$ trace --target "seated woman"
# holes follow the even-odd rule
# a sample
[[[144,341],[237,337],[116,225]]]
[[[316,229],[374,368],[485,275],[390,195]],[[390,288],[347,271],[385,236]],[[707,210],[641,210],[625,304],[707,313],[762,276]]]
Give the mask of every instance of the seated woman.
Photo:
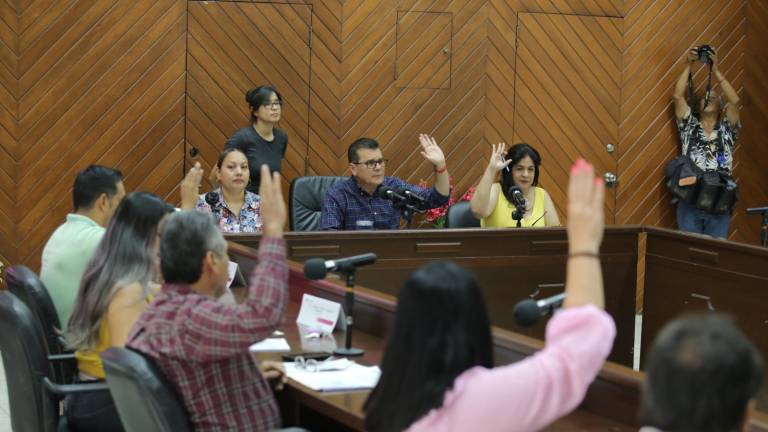
[[[160,286],[159,257],[159,231],[164,216],[175,209],[154,194],[143,192],[136,192],[128,195],[119,206],[84,273],[65,336],[69,346],[74,349],[81,381],[105,380],[100,354],[109,347],[124,347],[131,328]],[[119,431],[123,429],[109,391],[72,394],[65,400],[65,412],[70,430],[79,431]]]
[[[505,144],[500,142],[497,146],[493,146],[491,158],[470,202],[471,211],[481,222],[481,227],[514,227],[518,225],[513,215],[516,211],[511,190],[514,186],[519,188],[525,198],[525,211],[520,221],[520,227],[560,226],[560,221],[551,198],[545,190],[537,186],[540,172],[541,158],[538,152],[529,145],[524,143],[513,145],[508,151],[505,159],[503,155]],[[497,184],[493,181],[501,170],[501,179]]]
[[[394,325],[383,357],[380,380],[366,402],[366,430],[373,432],[390,431],[531,431],[540,429],[577,407],[610,352],[616,331],[613,319],[603,311],[604,298],[601,271],[598,253],[603,233],[603,208],[604,186],[600,179],[595,179],[592,166],[579,159],[573,170],[569,188],[568,227],[569,253],[567,271],[565,307],[548,322],[545,348],[531,357],[514,364],[492,368],[492,337],[482,293],[475,280],[468,272],[453,264],[437,262],[426,265],[411,275],[400,292]]]
[[[236,148],[227,148],[220,155],[217,162],[216,178],[219,185],[214,191],[201,195],[197,195],[200,179],[191,180],[189,176],[202,177],[201,170],[199,176],[193,173],[198,167],[192,169],[181,186],[182,201],[181,209],[196,209],[213,214],[220,229],[224,232],[259,232],[263,229],[260,213],[260,199],[258,195],[246,189],[250,176],[248,160],[244,152]]]

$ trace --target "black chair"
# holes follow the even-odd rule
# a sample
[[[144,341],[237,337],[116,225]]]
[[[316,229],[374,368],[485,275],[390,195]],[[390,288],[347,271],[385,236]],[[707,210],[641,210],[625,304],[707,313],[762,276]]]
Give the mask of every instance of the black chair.
[[[60,385],[50,380],[49,360],[43,341],[42,329],[28,307],[12,293],[7,291],[0,291],[0,350],[5,370],[12,429],[16,431],[33,431],[50,432],[67,430],[65,420],[59,416],[59,404],[64,395],[86,391],[107,391],[106,383],[78,384]]]
[[[319,230],[322,205],[326,191],[329,187],[337,182],[346,180],[349,177],[323,176],[308,176],[295,178],[291,183],[289,194],[289,222],[291,231],[314,231]]]
[[[446,216],[446,228],[471,228],[480,227],[480,220],[473,215],[468,201],[462,201],[456,203],[449,207]]]
[[[110,348],[101,354],[108,384],[126,432],[178,432],[193,431],[188,414],[173,384],[168,381],[159,368],[148,356],[129,348]],[[305,431],[300,428],[279,429],[285,432],[294,432]]]
[[[71,383],[77,370],[77,366],[73,353],[66,349],[64,341],[59,332],[61,325],[52,300],[45,286],[38,276],[26,266],[16,265],[7,269],[7,284],[10,291],[26,304],[37,320],[42,329],[48,354],[58,360],[52,365],[54,381],[61,383]]]

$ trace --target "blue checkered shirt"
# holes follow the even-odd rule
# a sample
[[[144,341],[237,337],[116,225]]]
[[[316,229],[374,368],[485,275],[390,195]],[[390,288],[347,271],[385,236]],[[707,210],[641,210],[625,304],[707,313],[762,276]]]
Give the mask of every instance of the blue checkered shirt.
[[[400,210],[394,207],[392,201],[369,194],[360,188],[353,176],[345,181],[337,182],[327,190],[322,207],[321,230],[353,230],[364,229],[372,223],[372,229],[399,229],[401,214]],[[450,197],[441,195],[434,187],[427,189],[410,184],[396,177],[385,177],[381,186],[393,190],[406,189],[426,199],[426,209],[439,207],[448,203]]]

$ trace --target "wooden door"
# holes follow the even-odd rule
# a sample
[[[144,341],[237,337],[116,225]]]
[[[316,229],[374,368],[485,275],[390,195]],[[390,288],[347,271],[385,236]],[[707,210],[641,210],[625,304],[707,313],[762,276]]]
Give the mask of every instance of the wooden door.
[[[285,191],[290,181],[306,173],[310,63],[310,29],[311,7],[307,5],[290,4],[190,1],[189,9],[187,61],[186,146],[185,169],[189,169],[194,160],[199,160],[206,172],[204,190],[209,190],[207,176],[229,136],[238,129],[250,124],[250,111],[245,99],[245,91],[260,85],[271,85],[281,93],[284,101],[282,116],[278,126],[288,134],[289,142],[282,168]]]
[[[515,89],[515,111],[514,120],[515,142],[527,142],[539,151],[543,159],[540,183],[552,196],[562,220],[564,216],[570,165],[579,157],[583,157],[594,164],[599,174],[616,173],[617,163],[616,158],[619,133],[621,91],[622,37],[621,19],[617,18],[531,13],[519,13]],[[605,204],[606,224],[615,223],[616,188],[608,190]],[[613,146],[613,153],[607,150],[608,143]]]

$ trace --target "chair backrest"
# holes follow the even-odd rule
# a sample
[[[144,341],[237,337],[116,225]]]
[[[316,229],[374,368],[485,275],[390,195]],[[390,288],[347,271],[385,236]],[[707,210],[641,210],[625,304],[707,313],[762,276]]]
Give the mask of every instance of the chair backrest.
[[[58,398],[45,391],[42,384],[42,377],[49,376],[49,364],[40,325],[27,306],[12,293],[7,291],[0,291],[0,351],[4,365],[7,390],[10,396],[8,399],[10,411],[12,429],[16,431],[35,431],[52,432],[57,429],[58,419]]]
[[[39,323],[44,337],[45,348],[49,354],[55,355],[69,352],[64,345],[62,338],[59,332],[61,325],[52,300],[46,287],[37,275],[24,265],[14,265],[7,270],[7,282],[9,290],[19,299],[25,303]],[[61,361],[51,365],[54,381],[61,384],[72,383],[77,367],[75,361]]]
[[[193,431],[189,417],[173,384],[169,382],[150,358],[129,348],[110,348],[101,354],[108,385],[124,427],[127,432],[136,432]]]
[[[297,178],[292,181],[289,193],[289,215],[290,229],[293,231],[314,231],[319,230],[322,205],[326,191],[329,187],[337,182],[346,180],[349,177],[325,176],[307,176]]]
[[[472,213],[468,201],[461,201],[450,206],[446,215],[446,228],[469,228],[480,227],[480,220],[475,217]]]

